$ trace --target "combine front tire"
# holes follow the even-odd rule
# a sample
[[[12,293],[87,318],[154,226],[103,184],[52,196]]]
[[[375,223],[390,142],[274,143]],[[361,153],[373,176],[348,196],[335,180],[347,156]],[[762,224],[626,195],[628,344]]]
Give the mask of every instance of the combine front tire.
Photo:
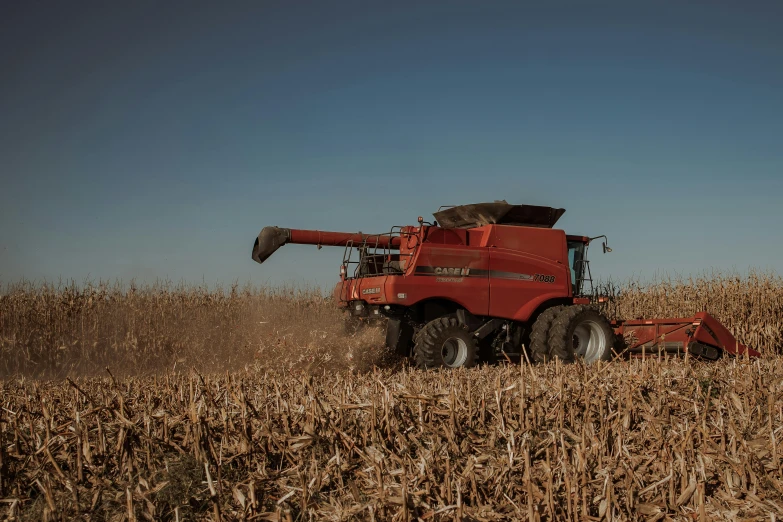
[[[478,345],[475,337],[468,332],[466,328],[461,327],[455,316],[446,316],[434,320],[426,324],[416,336],[415,353],[415,361],[418,368],[425,369],[444,367],[454,368],[461,367],[472,367],[477,363]]]
[[[548,341],[550,358],[557,357],[566,362],[572,362],[578,357],[582,359],[587,363],[611,359],[615,338],[613,329],[606,318],[596,310],[588,306],[579,305],[564,308],[554,320],[549,330]]]
[[[401,318],[389,318],[386,327],[386,347],[402,357],[410,357],[410,350],[414,334],[414,329],[407,321]]]
[[[534,323],[530,335],[530,353],[532,361],[538,363],[544,363],[551,359],[548,341],[548,337],[549,331],[554,320],[564,308],[563,306],[555,306],[542,312]]]

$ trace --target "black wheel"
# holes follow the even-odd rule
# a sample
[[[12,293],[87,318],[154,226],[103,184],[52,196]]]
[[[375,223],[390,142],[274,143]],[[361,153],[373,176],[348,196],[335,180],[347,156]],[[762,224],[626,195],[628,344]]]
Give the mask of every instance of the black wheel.
[[[564,308],[553,321],[548,334],[549,354],[550,358],[557,357],[566,362],[574,362],[577,357],[588,363],[611,359],[615,338],[614,332],[607,318],[592,307],[583,305],[578,305]]]
[[[445,367],[455,368],[460,367],[471,367],[476,364],[478,349],[478,344],[474,336],[469,333],[466,328],[461,326],[455,316],[445,316],[427,323],[417,335],[414,351],[416,365],[422,369]]]
[[[548,335],[552,324],[554,320],[564,308],[563,306],[555,306],[542,312],[534,323],[530,335],[530,353],[532,361],[536,363],[542,363],[547,362],[550,358],[548,339]]]

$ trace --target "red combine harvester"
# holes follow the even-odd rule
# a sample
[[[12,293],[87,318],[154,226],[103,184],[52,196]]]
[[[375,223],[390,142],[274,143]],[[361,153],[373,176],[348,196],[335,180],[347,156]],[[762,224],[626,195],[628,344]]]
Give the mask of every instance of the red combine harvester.
[[[592,240],[603,239],[602,250],[607,253],[606,236],[593,237],[566,235],[564,231],[552,228],[566,210],[530,205],[512,205],[504,201],[442,208],[434,214],[436,221],[430,224],[419,217],[417,226],[394,227],[387,233],[373,235],[266,227],[261,231],[253,247],[252,258],[261,264],[281,246],[290,243],[345,247],[345,252],[334,294],[335,301],[355,318],[387,318],[386,345],[403,356],[413,356],[418,367],[471,367],[480,360],[491,361],[508,356],[544,362],[558,357],[567,363],[581,357],[586,363],[609,359],[618,354],[630,356],[686,353],[704,359],[744,355],[757,357],[760,353],[739,343],[727,329],[705,311],[688,318],[640,320],[611,322],[591,303],[592,283],[586,252]]]

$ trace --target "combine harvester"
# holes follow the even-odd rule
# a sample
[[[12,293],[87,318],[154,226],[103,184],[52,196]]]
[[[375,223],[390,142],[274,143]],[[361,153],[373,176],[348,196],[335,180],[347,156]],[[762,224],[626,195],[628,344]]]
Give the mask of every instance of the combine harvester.
[[[479,360],[492,361],[502,357],[527,358],[538,363],[560,358],[563,362],[608,360],[617,355],[636,356],[685,353],[704,359],[717,359],[723,356],[760,356],[759,352],[740,344],[726,328],[705,311],[692,317],[610,322],[591,302],[592,282],[586,253],[591,242],[601,238],[603,251],[610,252],[604,236],[592,237],[568,235],[553,227],[566,210],[530,205],[511,205],[504,201],[440,208],[431,224],[419,217],[417,226],[394,227],[387,233],[374,235],[265,227],[255,241],[251,257],[260,264],[286,243],[344,247],[345,251],[333,299],[354,318],[387,318],[386,346],[404,356],[413,357],[418,368],[473,367]]]

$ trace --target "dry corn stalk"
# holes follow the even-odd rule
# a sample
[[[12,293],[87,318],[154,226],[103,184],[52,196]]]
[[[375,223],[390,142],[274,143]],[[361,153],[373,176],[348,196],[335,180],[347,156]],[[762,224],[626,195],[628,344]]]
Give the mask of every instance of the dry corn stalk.
[[[1,514],[34,518],[71,519],[89,512],[101,518],[174,519],[240,519],[341,520],[350,517],[381,520],[450,519],[502,520],[513,519],[571,520],[597,516],[615,520],[705,517],[710,520],[744,518],[769,519],[769,514],[783,512],[783,383],[783,357],[751,361],[729,360],[708,364],[679,360],[615,361],[596,373],[579,365],[507,366],[448,372],[393,371],[304,373],[264,372],[259,367],[222,375],[172,374],[142,378],[76,380],[68,382],[5,381],[1,387],[0,439],[2,451]]]

